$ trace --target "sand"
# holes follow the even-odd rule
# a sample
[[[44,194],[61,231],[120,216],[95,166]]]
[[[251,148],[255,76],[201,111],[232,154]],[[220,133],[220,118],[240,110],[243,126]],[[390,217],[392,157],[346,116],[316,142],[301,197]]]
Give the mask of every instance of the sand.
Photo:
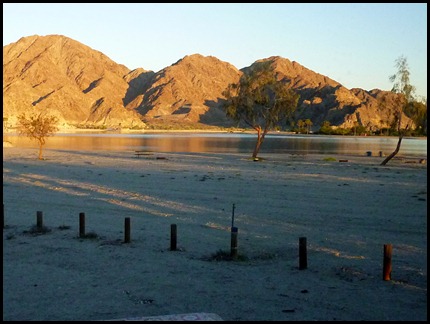
[[[383,166],[379,165],[383,158],[362,156],[331,156],[334,162],[321,155],[260,154],[263,160],[252,161],[249,154],[152,153],[138,158],[132,152],[74,151],[45,149],[43,162],[37,159],[37,148],[3,147],[3,192],[4,214],[3,245],[3,320],[106,320],[180,314],[215,314],[224,320],[238,321],[259,320],[365,320],[427,320],[427,165],[398,158]],[[390,280],[383,280],[383,251],[386,244],[392,244],[392,268]],[[231,225],[238,228],[236,260],[228,260],[231,250]],[[34,233],[38,211],[42,211],[44,233]],[[299,238],[306,238],[306,259],[299,257]],[[171,224],[177,228],[176,250],[171,250]],[[80,237],[80,212],[85,214],[85,237]],[[125,222],[130,221],[130,242],[126,243]],[[300,260],[308,261],[306,269],[299,269]]]

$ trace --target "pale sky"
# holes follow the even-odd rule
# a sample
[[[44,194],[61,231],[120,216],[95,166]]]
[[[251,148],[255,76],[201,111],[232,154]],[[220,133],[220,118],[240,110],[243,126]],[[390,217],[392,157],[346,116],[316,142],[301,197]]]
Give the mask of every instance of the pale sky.
[[[273,56],[280,56],[296,62],[315,72],[325,75],[349,89],[353,88],[391,90],[393,84],[389,80],[389,76],[397,72],[394,61],[401,56],[406,57],[410,72],[410,83],[416,87],[416,95],[427,97],[427,3],[342,3],[269,3],[265,4],[237,3],[165,3],[159,4],[137,3],[57,3],[53,4],[3,3],[3,46],[17,41],[22,37],[34,35],[44,36],[53,34],[64,35],[105,54],[112,60],[133,70],[139,67],[156,72],[175,63],[187,55],[198,54],[215,57],[240,69],[249,66],[257,60]]]

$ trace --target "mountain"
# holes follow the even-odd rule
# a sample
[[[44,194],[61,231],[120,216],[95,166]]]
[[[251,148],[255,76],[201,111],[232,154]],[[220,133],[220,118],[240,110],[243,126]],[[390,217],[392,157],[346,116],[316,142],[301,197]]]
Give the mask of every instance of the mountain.
[[[163,69],[152,76],[142,88],[143,92],[136,100],[126,108],[135,109],[148,121],[152,119],[160,119],[165,122],[186,124],[199,122],[203,124],[214,125],[227,125],[232,123],[226,117],[219,101],[222,97],[221,93],[225,90],[229,83],[236,83],[242,74],[237,68],[212,56],[203,56],[199,54],[186,56],[170,66]]]
[[[357,123],[375,129],[388,126],[394,115],[395,103],[399,95],[376,89],[369,91],[357,88],[348,89],[328,77],[310,70],[296,62],[278,56],[274,56],[256,61],[250,66],[239,70],[228,62],[224,62],[212,56],[203,56],[199,54],[188,55],[156,73],[142,69],[129,70],[126,66],[114,62],[102,53],[63,35],[34,36],[20,38],[17,42],[3,47],[3,116],[12,127],[20,113],[46,111],[57,116],[62,127],[105,127],[144,128],[171,125],[178,127],[231,126],[233,122],[227,119],[222,108],[223,97],[222,93],[229,83],[237,83],[242,75],[249,73],[253,65],[268,61],[274,66],[279,82],[289,82],[290,87],[301,94],[295,119],[310,119],[317,130],[325,120],[333,126],[350,127]],[[409,121],[405,115],[403,121]]]
[[[124,107],[123,99],[130,87],[127,76],[132,72],[123,65],[117,64],[102,53],[69,38],[58,35],[32,36],[22,38],[15,43],[3,47],[3,117],[7,117],[9,122],[13,124],[18,114],[25,112],[36,112],[47,111],[59,117],[61,126],[75,125],[114,126],[121,124],[128,127],[136,126],[141,127],[145,126],[139,114]]]
[[[396,107],[396,102],[401,96],[390,91],[384,91],[377,89],[371,91],[355,88],[349,90],[339,83],[333,80],[328,77],[312,71],[296,62],[277,56],[273,56],[268,58],[257,61],[250,66],[242,69],[243,73],[248,73],[252,69],[254,65],[269,61],[276,73],[278,81],[289,83],[291,88],[295,90],[300,96],[298,105],[295,116],[296,120],[300,119],[304,120],[309,119],[319,128],[324,121],[329,121],[331,125],[346,128],[353,127],[355,122],[375,130],[384,127],[388,127],[394,115]],[[410,122],[410,119],[404,115],[403,118],[403,123]]]

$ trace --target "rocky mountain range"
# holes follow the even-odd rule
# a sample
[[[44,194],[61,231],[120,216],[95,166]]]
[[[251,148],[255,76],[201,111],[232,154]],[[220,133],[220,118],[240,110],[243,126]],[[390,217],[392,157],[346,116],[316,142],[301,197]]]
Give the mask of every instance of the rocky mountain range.
[[[16,123],[17,116],[24,112],[39,112],[46,111],[59,117],[61,128],[87,127],[116,127],[142,129],[173,124],[176,128],[191,127],[198,128],[208,126],[233,126],[232,121],[227,119],[222,108],[223,98],[222,92],[231,83],[237,83],[242,75],[248,72],[252,66],[239,69],[212,56],[203,56],[199,54],[187,55],[173,64],[157,72],[139,69],[131,70],[121,64],[115,62],[102,53],[66,36],[58,35],[38,36],[27,36],[3,47],[3,117],[12,128]],[[310,119],[317,130],[325,120],[338,127],[352,127],[356,122],[372,129],[377,129],[388,126],[392,120],[398,95],[391,92],[377,89],[369,91],[357,88],[348,89],[328,77],[310,70],[296,62],[277,56],[255,61],[253,65],[269,60],[274,65],[278,81],[289,82],[292,88],[301,95],[294,119]],[[408,118],[404,115],[403,120],[407,122]]]

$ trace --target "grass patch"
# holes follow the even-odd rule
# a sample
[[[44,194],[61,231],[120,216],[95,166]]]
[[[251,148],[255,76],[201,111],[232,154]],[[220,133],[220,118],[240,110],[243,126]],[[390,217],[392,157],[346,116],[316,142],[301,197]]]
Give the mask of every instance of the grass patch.
[[[336,158],[331,157],[327,157],[322,160],[326,161],[337,161]]]
[[[244,255],[238,254],[237,258],[235,259],[232,258],[230,251],[228,251],[220,249],[216,252],[211,254],[209,257],[205,258],[204,259],[208,261],[247,261],[248,259],[248,257]]]
[[[278,254],[270,252],[263,252],[252,259],[258,260],[262,260],[263,261],[276,259],[278,256]]]
[[[42,235],[51,232],[51,229],[45,226],[42,226],[40,227],[36,225],[34,225],[28,230],[23,231],[24,234],[37,235]]]
[[[84,239],[95,239],[99,238],[98,234],[94,232],[87,232],[89,233],[85,233],[83,236],[79,236],[79,238]]]

